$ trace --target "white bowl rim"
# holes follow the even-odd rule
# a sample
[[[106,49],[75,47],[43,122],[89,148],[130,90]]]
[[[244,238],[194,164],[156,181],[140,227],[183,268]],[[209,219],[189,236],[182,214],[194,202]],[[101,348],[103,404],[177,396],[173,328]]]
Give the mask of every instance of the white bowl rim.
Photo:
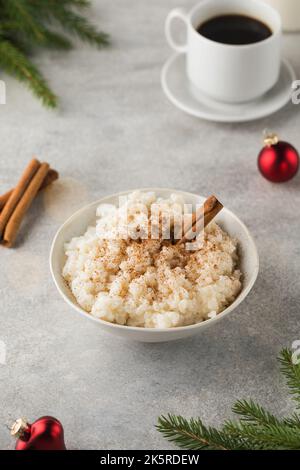
[[[240,225],[244,230],[251,246],[252,252],[255,257],[255,268],[250,281],[246,289],[242,290],[241,292],[232,304],[213,318],[191,325],[178,327],[164,328],[150,328],[121,325],[103,320],[95,317],[70,300],[61,289],[55,275],[53,267],[53,260],[54,250],[58,237],[67,225],[81,213],[85,211],[92,206],[104,203],[105,199],[115,198],[129,194],[135,191],[148,192],[157,192],[164,191],[181,195],[187,197],[196,197],[205,199],[204,196],[189,192],[167,188],[150,187],[138,188],[124,191],[105,196],[100,199],[86,205],[74,213],[60,226],[55,235],[51,246],[49,259],[51,275],[58,291],[66,302],[70,306],[83,316],[93,321],[106,327],[126,331],[157,333],[176,332],[200,329],[221,320],[241,304],[251,291],[256,281],[259,271],[259,257],[256,245],[253,238],[245,224],[231,211],[225,207],[223,210],[230,214]]]

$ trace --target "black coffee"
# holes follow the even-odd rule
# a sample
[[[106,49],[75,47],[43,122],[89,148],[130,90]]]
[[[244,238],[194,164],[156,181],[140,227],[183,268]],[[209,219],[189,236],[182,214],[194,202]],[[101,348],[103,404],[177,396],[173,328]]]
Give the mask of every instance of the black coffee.
[[[236,45],[243,45],[255,43],[265,40],[272,35],[272,31],[269,26],[254,18],[237,14],[226,14],[228,15],[223,15],[212,18],[201,24],[197,29],[198,33],[209,39],[220,43]]]

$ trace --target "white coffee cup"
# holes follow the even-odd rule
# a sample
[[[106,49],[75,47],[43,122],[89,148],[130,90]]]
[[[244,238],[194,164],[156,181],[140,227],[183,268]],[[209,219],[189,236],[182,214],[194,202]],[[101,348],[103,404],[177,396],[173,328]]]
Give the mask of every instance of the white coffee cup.
[[[258,0],[203,0],[188,13],[179,8],[171,11],[166,20],[165,31],[167,39],[171,47],[177,52],[186,53],[186,69],[188,78],[197,89],[216,100],[232,103],[244,102],[256,99],[272,88],[278,80],[280,71],[282,26],[280,16],[274,8]],[[263,41],[245,45],[233,45],[216,42],[201,35],[196,31],[200,24],[214,17],[226,14],[240,14],[249,16],[257,19],[269,26],[272,31],[272,35]],[[174,38],[172,32],[172,24],[175,17],[183,20],[187,28],[187,40],[185,44],[179,44]]]

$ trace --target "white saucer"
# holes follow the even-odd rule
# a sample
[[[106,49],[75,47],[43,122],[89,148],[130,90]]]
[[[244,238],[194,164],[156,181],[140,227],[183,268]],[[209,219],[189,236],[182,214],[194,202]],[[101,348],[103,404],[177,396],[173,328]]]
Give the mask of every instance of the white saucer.
[[[287,60],[282,60],[280,75],[278,82],[272,89],[260,98],[254,101],[240,104],[228,104],[213,100],[195,88],[187,79],[185,67],[185,54],[174,54],[166,63],[163,68],[161,76],[161,81],[163,90],[171,102],[177,107],[183,111],[193,116],[204,119],[217,122],[242,122],[254,120],[268,116],[274,113],[286,105],[291,98],[292,90],[292,83],[296,78],[294,70]]]

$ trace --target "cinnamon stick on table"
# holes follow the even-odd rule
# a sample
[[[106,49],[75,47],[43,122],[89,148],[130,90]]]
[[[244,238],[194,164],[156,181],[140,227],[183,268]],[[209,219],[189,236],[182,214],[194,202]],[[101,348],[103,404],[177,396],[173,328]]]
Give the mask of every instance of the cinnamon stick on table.
[[[11,194],[3,210],[0,215],[0,238],[2,237],[5,227],[8,221],[22,197],[28,185],[39,168],[41,163],[36,159],[32,159],[23,173],[16,187]]]
[[[59,175],[57,171],[53,169],[50,168],[45,179],[42,184],[40,188],[40,190],[44,189],[45,188],[51,184],[56,180],[58,179]],[[0,211],[1,211],[9,199],[12,194],[14,190],[15,189],[11,189],[4,194],[0,196]]]
[[[184,233],[182,238],[176,243],[179,245],[189,242],[198,236],[203,229],[215,218],[218,213],[222,210],[223,206],[218,200],[215,196],[211,196],[204,202],[203,206],[196,210],[192,215],[192,219],[189,225],[184,227]]]
[[[4,231],[3,239],[4,243],[7,247],[11,247],[15,240],[20,226],[23,218],[27,211],[31,205],[45,178],[49,170],[49,163],[42,163],[32,178],[28,186],[15,208],[11,216],[8,221]],[[6,205],[0,217],[0,218],[5,210],[7,205]]]

